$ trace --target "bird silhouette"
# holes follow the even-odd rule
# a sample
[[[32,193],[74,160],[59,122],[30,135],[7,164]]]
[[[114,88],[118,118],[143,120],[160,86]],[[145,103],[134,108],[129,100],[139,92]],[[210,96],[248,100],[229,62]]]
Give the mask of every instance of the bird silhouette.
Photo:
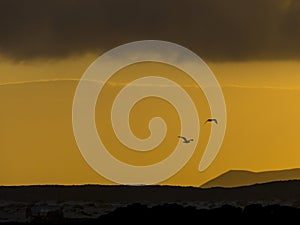
[[[190,143],[190,142],[195,140],[191,139],[187,139],[187,138],[183,136],[179,136],[177,137],[183,139],[183,143]]]
[[[208,119],[205,123],[210,122],[214,122],[214,123],[218,124],[218,123],[217,119],[213,118]]]

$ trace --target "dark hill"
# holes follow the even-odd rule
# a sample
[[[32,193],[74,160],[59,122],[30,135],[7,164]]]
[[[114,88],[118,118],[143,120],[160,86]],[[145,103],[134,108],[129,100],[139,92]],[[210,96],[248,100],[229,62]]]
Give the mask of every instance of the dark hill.
[[[213,179],[202,185],[201,186],[202,188],[221,187],[234,187],[250,185],[270,182],[277,181],[300,180],[300,169],[291,169],[287,170],[270,171],[262,172],[255,172],[239,170],[232,170],[225,173]]]

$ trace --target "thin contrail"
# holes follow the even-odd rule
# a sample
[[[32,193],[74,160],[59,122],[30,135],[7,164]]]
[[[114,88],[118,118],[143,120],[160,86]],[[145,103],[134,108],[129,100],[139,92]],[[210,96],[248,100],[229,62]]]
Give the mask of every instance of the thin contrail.
[[[56,82],[61,81],[70,81],[79,82],[81,78],[71,78],[63,79],[55,78],[53,79],[42,79],[36,80],[20,81],[6,82],[0,83],[0,86],[13,85],[31,84],[38,83]],[[295,86],[289,87],[285,86],[279,87],[281,86],[257,86],[237,85],[221,85],[222,88],[231,88],[252,89],[265,89],[286,90],[300,90],[300,86]],[[119,82],[121,83],[115,82],[108,82],[109,85],[114,86],[125,86],[126,84],[127,83]],[[163,88],[164,87],[172,87],[174,86],[170,86],[155,84],[150,84],[148,85],[140,85],[141,87],[146,86],[158,86]],[[184,83],[183,87],[192,88],[202,88],[195,85],[185,85]],[[101,81],[97,80],[84,80],[87,81],[101,83]]]
[[[68,81],[72,81],[79,82],[80,80],[81,79],[74,78],[66,79],[62,79],[57,78],[53,79],[44,79],[34,80],[22,81],[8,82],[0,83],[0,86],[13,85],[21,85],[26,84],[43,83],[51,82]],[[99,81],[95,80],[87,80],[85,81],[95,82],[99,83]]]

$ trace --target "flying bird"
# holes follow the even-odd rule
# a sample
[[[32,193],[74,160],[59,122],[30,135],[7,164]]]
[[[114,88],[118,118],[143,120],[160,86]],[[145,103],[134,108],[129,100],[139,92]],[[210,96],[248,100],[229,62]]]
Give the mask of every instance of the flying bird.
[[[190,142],[195,140],[191,139],[186,139],[188,138],[181,136],[179,136],[177,137],[183,139],[183,143],[190,143]]]
[[[219,124],[218,123],[217,119],[213,118],[208,119],[205,123],[210,122],[214,122],[215,124]]]

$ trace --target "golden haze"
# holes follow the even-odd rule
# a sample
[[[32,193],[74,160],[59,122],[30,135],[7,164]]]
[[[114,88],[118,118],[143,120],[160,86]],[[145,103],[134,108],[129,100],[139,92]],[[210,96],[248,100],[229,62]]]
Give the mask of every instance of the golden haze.
[[[78,80],[88,66],[97,56],[91,54],[83,56],[54,61],[41,60],[19,63],[2,59],[0,65],[0,100],[1,104],[0,119],[0,185],[55,184],[83,184],[87,183],[108,184],[113,184],[100,176],[89,167],[80,154],[75,141],[72,130],[72,101]],[[262,61],[260,62],[248,62],[208,63],[218,79],[222,87],[227,106],[228,120],[226,135],[220,152],[213,164],[205,171],[201,173],[197,171],[204,147],[209,134],[209,128],[201,127],[200,137],[201,143],[190,161],[179,173],[167,180],[162,184],[189,185],[198,186],[226,171],[232,169],[239,169],[255,171],[263,171],[296,168],[300,166],[300,144],[298,136],[300,121],[298,117],[300,110],[298,103],[300,96],[300,62],[294,61]],[[149,135],[147,128],[147,121],[154,115],[162,115],[170,126],[174,126],[168,135],[163,145],[167,147],[174,135],[178,135],[178,127],[176,115],[173,108],[167,103],[158,99],[145,99],[133,109],[132,116],[137,117],[138,122],[132,124],[132,129],[142,137]],[[164,147],[156,150],[147,158],[135,153],[130,154],[118,153],[119,143],[107,140],[107,146],[112,142],[114,147],[112,153],[124,160],[132,163],[143,164],[151,163],[167,156],[171,150]],[[201,90],[195,89],[186,79],[178,82],[186,84],[192,96],[199,96],[201,102],[206,103]],[[106,85],[107,92],[111,96],[123,86]],[[209,114],[209,110],[200,104],[198,109],[204,120]],[[181,73],[171,68],[157,67],[167,75],[167,71]],[[146,106],[151,103],[157,106],[154,110],[145,110]],[[97,104],[96,119],[102,113]],[[145,66],[142,70],[148,71],[150,67]]]

